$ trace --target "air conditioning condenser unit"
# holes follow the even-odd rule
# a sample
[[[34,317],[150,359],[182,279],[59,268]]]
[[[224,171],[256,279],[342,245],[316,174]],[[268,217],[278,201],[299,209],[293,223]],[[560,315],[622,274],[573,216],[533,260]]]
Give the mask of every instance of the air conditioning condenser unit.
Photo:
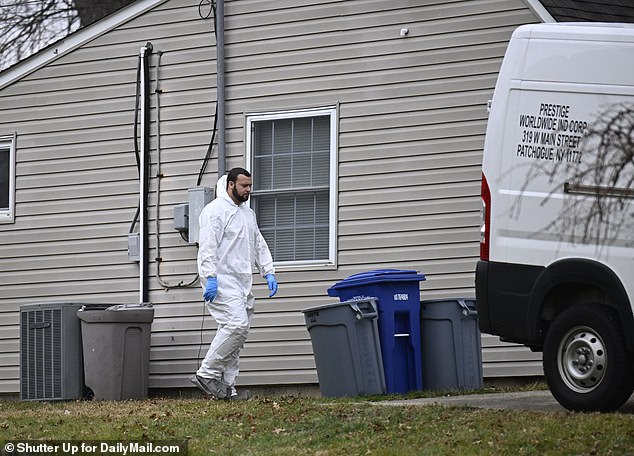
[[[84,388],[83,371],[83,357],[80,321],[76,312],[85,304],[75,303],[41,303],[20,306],[20,395],[22,400],[70,400],[82,398]]]

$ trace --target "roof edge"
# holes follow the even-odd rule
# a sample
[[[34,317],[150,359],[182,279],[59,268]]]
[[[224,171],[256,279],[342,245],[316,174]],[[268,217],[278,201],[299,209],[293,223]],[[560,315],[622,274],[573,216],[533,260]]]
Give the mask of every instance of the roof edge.
[[[523,0],[526,5],[537,17],[540,21],[545,23],[549,23],[558,22],[554,18],[542,4],[540,0]]]
[[[139,0],[74,33],[62,39],[57,41],[4,71],[0,73],[0,90],[51,62],[67,54],[93,39],[113,29],[124,22],[133,18],[168,0]]]

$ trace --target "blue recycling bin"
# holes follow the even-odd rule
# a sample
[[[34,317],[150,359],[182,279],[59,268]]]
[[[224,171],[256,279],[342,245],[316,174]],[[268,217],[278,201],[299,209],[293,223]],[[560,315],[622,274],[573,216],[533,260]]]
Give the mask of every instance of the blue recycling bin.
[[[342,301],[375,297],[378,301],[378,327],[387,393],[404,393],[423,389],[420,323],[420,301],[419,282],[425,280],[425,276],[412,270],[382,269],[352,275],[330,287],[327,291],[329,296],[337,297]]]

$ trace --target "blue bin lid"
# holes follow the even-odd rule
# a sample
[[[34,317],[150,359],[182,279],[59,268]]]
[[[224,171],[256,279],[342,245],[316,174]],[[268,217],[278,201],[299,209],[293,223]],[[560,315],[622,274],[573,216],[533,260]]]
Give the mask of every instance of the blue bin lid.
[[[375,270],[354,274],[336,283],[327,290],[329,296],[337,296],[335,290],[344,288],[348,288],[363,285],[385,282],[410,281],[422,281],[426,280],[424,274],[418,274],[418,272],[414,270],[386,269],[378,269],[380,270]]]

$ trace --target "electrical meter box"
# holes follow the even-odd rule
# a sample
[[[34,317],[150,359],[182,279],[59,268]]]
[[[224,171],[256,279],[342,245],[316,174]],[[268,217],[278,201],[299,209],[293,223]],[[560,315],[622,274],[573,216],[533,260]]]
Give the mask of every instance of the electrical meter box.
[[[135,262],[140,261],[140,237],[139,233],[128,233],[128,257],[130,261]]]
[[[211,202],[214,196],[214,192],[212,188],[203,186],[199,186],[188,189],[189,203],[188,213],[189,227],[188,241],[190,244],[199,242],[199,216],[205,206],[210,202]]]

